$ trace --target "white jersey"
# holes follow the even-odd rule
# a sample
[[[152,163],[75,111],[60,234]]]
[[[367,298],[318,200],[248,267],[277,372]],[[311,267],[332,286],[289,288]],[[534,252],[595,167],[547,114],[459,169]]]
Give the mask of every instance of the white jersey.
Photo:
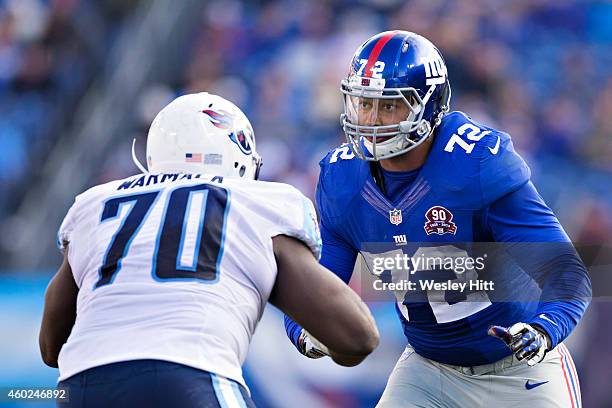
[[[313,203],[294,188],[286,184],[214,178],[197,174],[161,174],[157,175],[140,175],[94,187],[77,197],[60,227],[58,241],[62,250],[68,242],[68,259],[79,290],[75,325],[59,356],[60,381],[87,369],[110,363],[142,359],[155,359],[175,362],[225,376],[245,385],[241,367],[246,357],[249,344],[274,284],[277,272],[271,237],[282,234],[301,239],[318,258],[321,244]]]

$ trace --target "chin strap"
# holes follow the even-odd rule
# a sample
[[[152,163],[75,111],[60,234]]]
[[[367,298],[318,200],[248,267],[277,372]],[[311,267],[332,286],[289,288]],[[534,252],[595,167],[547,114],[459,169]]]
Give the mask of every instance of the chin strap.
[[[383,194],[386,196],[386,189],[383,176],[379,166],[379,163],[375,161],[371,161],[369,162],[370,168],[370,170],[375,182]]]
[[[133,139],[132,148],[132,159],[134,163],[143,173],[147,174],[149,173],[147,169],[141,164],[137,157],[135,152],[135,148],[136,138]]]

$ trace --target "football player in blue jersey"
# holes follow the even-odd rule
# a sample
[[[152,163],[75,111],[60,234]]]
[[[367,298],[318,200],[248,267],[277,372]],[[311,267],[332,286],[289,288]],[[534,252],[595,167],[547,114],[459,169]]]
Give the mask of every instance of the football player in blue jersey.
[[[416,407],[449,406],[457,407],[514,406],[523,402],[538,407],[579,407],[581,402],[578,378],[571,356],[562,342],[572,331],[590,303],[591,285],[588,273],[559,222],[530,181],[530,169],[514,150],[509,134],[479,123],[460,111],[450,112],[451,91],[445,63],[439,50],[426,38],[406,31],[391,31],[378,34],[361,45],[354,55],[348,76],[340,83],[345,105],[341,121],[348,142],[331,151],[320,163],[321,171],[316,194],[323,244],[321,263],[348,283],[359,253],[366,260],[384,256],[407,255],[412,257],[434,255],[448,259],[466,258],[477,255],[479,243],[496,243],[485,269],[471,268],[468,274],[455,269],[445,276],[440,267],[414,267],[409,279],[418,281],[434,275],[437,280],[458,283],[495,276],[498,284],[496,291],[486,287],[460,292],[409,289],[401,293],[395,306],[409,344],[392,372],[378,407]],[[326,355],[325,346],[286,316],[285,323],[288,335],[300,352],[313,359]],[[392,250],[381,253],[365,243],[387,243]]]

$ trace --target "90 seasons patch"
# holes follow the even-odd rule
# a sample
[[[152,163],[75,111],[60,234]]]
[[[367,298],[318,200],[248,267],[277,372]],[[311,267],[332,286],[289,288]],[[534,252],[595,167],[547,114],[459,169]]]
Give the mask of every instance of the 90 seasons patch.
[[[457,229],[456,225],[453,221],[452,223],[453,215],[447,208],[440,206],[434,206],[427,211],[425,215],[427,221],[425,222],[424,227],[425,231],[428,235],[433,234],[441,235],[446,234],[455,234]]]

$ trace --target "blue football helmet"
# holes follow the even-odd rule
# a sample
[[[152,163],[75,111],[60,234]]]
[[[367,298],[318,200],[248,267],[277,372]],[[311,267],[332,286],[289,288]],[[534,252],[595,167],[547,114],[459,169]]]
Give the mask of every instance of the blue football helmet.
[[[394,157],[405,153],[417,147],[429,137],[445,113],[449,111],[451,92],[445,63],[439,50],[427,39],[419,35],[405,31],[388,31],[373,36],[358,48],[354,55],[348,76],[341,82],[341,90],[344,95],[344,112],[341,116],[341,122],[349,144],[356,155],[363,160],[374,161]]]

